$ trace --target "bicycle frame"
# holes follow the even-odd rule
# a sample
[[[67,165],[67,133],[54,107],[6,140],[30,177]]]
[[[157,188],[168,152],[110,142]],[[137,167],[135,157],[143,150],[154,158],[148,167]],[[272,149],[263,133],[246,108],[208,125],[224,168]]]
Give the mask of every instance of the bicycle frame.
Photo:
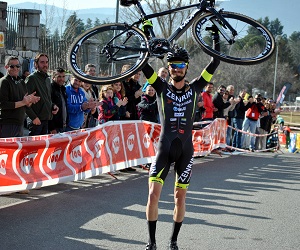
[[[155,18],[166,15],[186,9],[188,9],[196,7],[196,8],[186,19],[167,39],[171,43],[176,40],[190,27],[197,17],[203,13],[211,13],[216,16],[217,19],[212,21],[218,29],[224,38],[230,44],[234,44],[234,38],[237,34],[236,30],[231,27],[231,26],[214,7],[214,2],[209,4],[206,0],[200,0],[199,3],[173,9],[166,11],[151,14],[147,15],[144,11],[140,2],[135,3],[135,4],[139,10],[141,17],[138,21],[132,24],[132,26],[141,24],[144,21],[150,19]],[[151,26],[148,30],[153,38],[156,38],[154,31]],[[232,32],[232,37],[229,37],[223,28],[227,28]],[[220,24],[219,19],[222,23],[222,25]]]

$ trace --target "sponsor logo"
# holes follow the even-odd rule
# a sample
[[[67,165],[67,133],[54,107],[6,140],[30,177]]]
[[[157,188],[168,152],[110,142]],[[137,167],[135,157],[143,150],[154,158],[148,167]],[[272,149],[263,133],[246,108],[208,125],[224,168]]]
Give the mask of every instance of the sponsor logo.
[[[173,122],[173,121],[177,121],[177,118],[170,118],[170,121]]]
[[[55,170],[58,160],[62,151],[61,149],[55,151],[51,154],[50,154],[47,160],[47,167],[52,170]]]
[[[191,176],[192,169],[193,163],[193,158],[192,158],[186,168],[179,177],[178,180],[179,181],[183,182],[183,183],[189,180]]]
[[[127,139],[127,146],[130,152],[131,150],[132,152],[134,145],[135,138],[134,134],[130,133]]]
[[[20,166],[21,170],[26,174],[29,174],[34,163],[34,159],[36,158],[37,154],[37,152],[35,152],[30,154],[29,154],[22,158],[24,159],[21,159]]]
[[[174,106],[176,107],[173,107],[173,111],[177,112],[181,112],[186,110],[186,107],[180,107],[182,108],[178,107]]]
[[[180,113],[174,113],[174,116],[177,117],[183,117],[184,116],[184,112]]]
[[[120,146],[120,139],[121,138],[117,137],[113,139],[112,143],[112,147],[114,151],[115,155],[116,154],[119,152]]]
[[[70,157],[72,161],[79,164],[80,163],[82,163],[82,149],[81,145],[76,146],[75,149],[74,147],[70,153]]]
[[[143,144],[145,148],[149,148],[150,147],[150,143],[151,139],[149,135],[147,134],[149,133],[145,133],[143,137]]]
[[[8,154],[1,154],[0,157],[0,165],[1,163],[0,168],[0,174],[5,175],[6,173],[6,167],[5,169],[6,165],[8,156]]]
[[[104,144],[104,140],[98,140],[95,144],[94,149],[95,147],[96,157],[96,158],[100,158],[101,154],[101,150]]]
[[[179,103],[181,103],[189,99],[193,96],[193,90],[191,89],[184,94],[179,96],[175,95],[175,93],[174,93],[168,89],[167,88],[167,92],[166,96],[172,100],[175,101]]]

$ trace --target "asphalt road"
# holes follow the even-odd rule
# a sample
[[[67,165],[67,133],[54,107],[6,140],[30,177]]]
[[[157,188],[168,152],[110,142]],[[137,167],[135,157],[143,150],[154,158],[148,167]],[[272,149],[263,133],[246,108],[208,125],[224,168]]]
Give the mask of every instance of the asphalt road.
[[[255,153],[240,155],[220,155],[215,154],[195,160],[191,185],[187,197],[187,213],[180,233],[178,242],[180,249],[192,250],[245,249],[279,250],[300,249],[300,218],[299,214],[300,202],[300,154],[279,153]],[[147,172],[141,169],[134,173],[123,173],[118,176],[118,181],[106,174],[86,180],[53,186],[31,191],[30,195],[15,194],[0,197],[0,249],[10,250],[53,249],[73,250],[98,249],[143,249],[148,239],[145,215],[145,206],[147,199]],[[173,201],[173,171],[171,171],[166,181],[159,206],[159,221],[157,225],[157,239],[158,249],[167,249],[167,243],[171,233],[172,225]]]

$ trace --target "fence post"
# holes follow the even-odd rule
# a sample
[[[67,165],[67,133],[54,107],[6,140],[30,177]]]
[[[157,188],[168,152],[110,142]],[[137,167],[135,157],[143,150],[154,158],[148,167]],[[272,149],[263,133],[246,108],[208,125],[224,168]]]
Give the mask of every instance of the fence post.
[[[5,42],[4,44],[5,38],[6,25],[7,9],[7,3],[5,2],[0,2],[0,70],[4,75],[5,73],[4,67],[5,59]]]
[[[19,46],[21,46],[16,50],[23,51],[29,51],[38,52],[39,50],[39,46],[40,24],[40,14],[43,12],[39,10],[27,9],[20,9],[19,12],[20,14],[18,22],[20,33],[19,32],[21,42]]]

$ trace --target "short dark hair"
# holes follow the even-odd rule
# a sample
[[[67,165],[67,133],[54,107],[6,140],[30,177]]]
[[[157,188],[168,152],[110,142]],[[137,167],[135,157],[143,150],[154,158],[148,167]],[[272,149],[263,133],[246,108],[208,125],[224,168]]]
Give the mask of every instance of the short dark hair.
[[[53,77],[54,77],[59,73],[65,73],[66,71],[62,68],[59,67],[57,68],[54,70],[53,69],[52,76]]]

